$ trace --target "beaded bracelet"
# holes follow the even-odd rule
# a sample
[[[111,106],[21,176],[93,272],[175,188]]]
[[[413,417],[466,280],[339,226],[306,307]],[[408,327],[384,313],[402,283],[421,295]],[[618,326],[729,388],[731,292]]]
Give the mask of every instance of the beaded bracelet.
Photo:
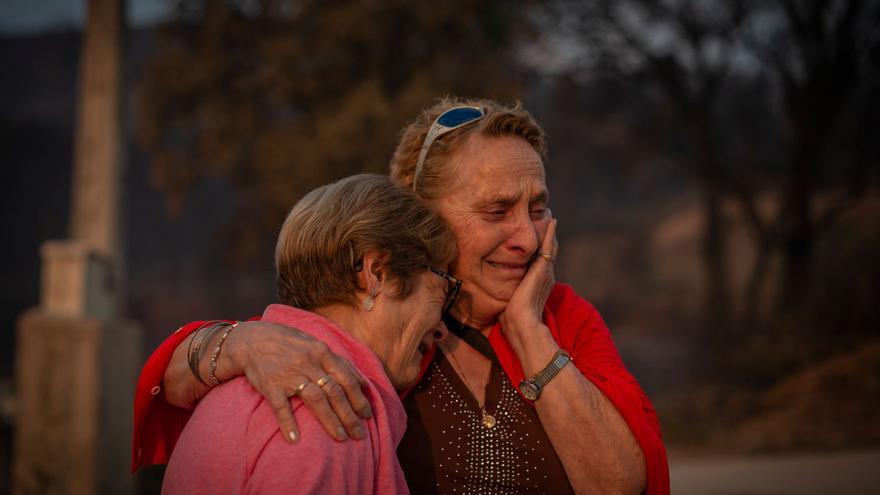
[[[229,325],[219,339],[210,360],[209,367],[209,376],[216,386],[223,382],[216,376],[217,361],[222,345],[232,330],[238,326],[242,321],[238,321],[230,325],[227,323]]]
[[[194,333],[187,350],[188,362],[192,375],[203,384],[207,386],[207,384],[201,376],[199,369],[199,363],[201,355],[201,350],[204,343],[220,328],[229,324],[224,322],[210,321],[200,326]]]

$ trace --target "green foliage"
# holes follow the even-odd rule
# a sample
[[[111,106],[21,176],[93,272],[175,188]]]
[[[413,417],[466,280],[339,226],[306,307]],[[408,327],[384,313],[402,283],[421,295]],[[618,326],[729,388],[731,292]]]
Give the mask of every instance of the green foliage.
[[[395,0],[355,1],[253,2],[181,0],[174,20],[161,27],[158,47],[139,86],[139,141],[152,158],[152,180],[165,192],[170,212],[180,213],[193,186],[211,176],[226,179],[243,194],[242,211],[251,212],[242,227],[255,234],[274,232],[287,210],[306,190],[353,173],[385,171],[400,129],[422,109],[446,93],[508,99],[519,96],[513,48],[530,33],[525,17],[501,1],[411,2]]]

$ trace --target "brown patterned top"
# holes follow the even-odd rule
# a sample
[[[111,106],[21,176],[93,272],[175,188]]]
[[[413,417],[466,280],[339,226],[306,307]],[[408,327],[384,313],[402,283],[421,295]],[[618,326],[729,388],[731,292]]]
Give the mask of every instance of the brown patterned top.
[[[497,420],[492,428],[485,427],[479,405],[438,347],[434,357],[421,381],[404,400],[408,420],[407,431],[398,449],[398,456],[412,494],[511,494],[530,493],[564,494],[573,492],[561,463],[548,439],[535,410],[521,399],[497,362],[493,361],[490,378],[486,390],[485,410]]]

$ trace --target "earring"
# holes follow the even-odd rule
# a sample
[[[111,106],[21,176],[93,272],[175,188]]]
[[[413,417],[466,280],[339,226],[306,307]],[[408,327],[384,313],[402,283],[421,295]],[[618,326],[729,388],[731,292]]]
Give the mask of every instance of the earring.
[[[377,294],[375,286],[370,292],[367,298],[362,303],[363,307],[366,311],[370,311],[374,308],[375,299],[374,299]]]

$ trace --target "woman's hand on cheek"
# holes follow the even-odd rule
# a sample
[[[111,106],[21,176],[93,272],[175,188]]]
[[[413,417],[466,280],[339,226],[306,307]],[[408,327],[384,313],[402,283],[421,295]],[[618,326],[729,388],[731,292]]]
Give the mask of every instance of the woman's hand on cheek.
[[[541,244],[532,264],[512,296],[499,319],[507,336],[515,339],[519,336],[519,332],[526,332],[538,325],[542,324],[542,312],[555,282],[554,264],[558,250],[558,243],[556,237],[556,219],[550,219]]]
[[[552,216],[552,212],[550,208],[545,208],[543,215],[540,219],[534,221],[535,228],[539,239],[542,241],[545,239],[547,231],[550,225],[554,220]]]

